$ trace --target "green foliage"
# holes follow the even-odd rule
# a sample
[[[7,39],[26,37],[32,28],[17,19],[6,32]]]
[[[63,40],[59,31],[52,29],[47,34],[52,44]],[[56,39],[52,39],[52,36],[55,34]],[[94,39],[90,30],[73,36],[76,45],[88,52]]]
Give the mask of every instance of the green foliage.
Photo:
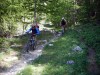
[[[58,23],[59,24],[60,24],[61,18],[64,17],[68,20],[68,23],[72,23],[73,25],[73,19],[74,15],[75,15],[73,10],[74,10],[76,6],[76,9],[79,9],[79,5],[75,4],[74,5],[74,0],[45,0],[47,1],[43,0],[38,0],[37,3],[37,10],[36,8],[38,14],[39,13],[45,13],[46,14],[46,18],[50,20],[48,21],[51,21],[56,27]]]
[[[0,38],[0,52],[3,51],[5,51],[6,48],[9,48],[10,44],[10,42],[6,41],[8,40],[4,38]]]
[[[7,34],[5,33],[9,33],[10,35],[15,33],[15,32],[17,28],[16,24],[19,20],[21,23],[20,19],[21,21],[23,17],[21,16],[25,16],[26,12],[27,12],[25,8],[24,1],[21,1],[21,2],[18,0],[4,0],[0,2],[0,37],[2,35],[3,36]]]
[[[6,40],[4,38],[0,38],[0,47],[1,49],[3,42]]]
[[[100,16],[98,12],[100,12],[99,8],[100,2],[99,0],[95,1],[91,1],[83,0],[85,1],[79,0],[36,0],[36,7],[37,17],[41,17],[39,16],[43,14],[42,13],[46,14],[46,18],[50,21],[56,26],[60,24],[61,18],[64,16],[67,20],[69,26],[70,26],[76,23],[81,22],[85,22],[96,20],[98,21]],[[3,0],[3,1],[1,0],[0,3],[0,33],[1,35],[6,32],[5,27],[9,26],[10,23],[10,26],[14,27],[15,26],[14,23],[19,21],[23,23],[26,23],[23,20],[23,18],[32,19],[33,21],[33,13],[35,9],[34,4],[34,0],[20,0],[22,1],[18,0]],[[93,16],[90,14],[94,13],[94,10],[96,14],[94,18],[92,20],[91,16]],[[10,32],[12,31],[7,28]],[[12,30],[14,31],[13,28]]]

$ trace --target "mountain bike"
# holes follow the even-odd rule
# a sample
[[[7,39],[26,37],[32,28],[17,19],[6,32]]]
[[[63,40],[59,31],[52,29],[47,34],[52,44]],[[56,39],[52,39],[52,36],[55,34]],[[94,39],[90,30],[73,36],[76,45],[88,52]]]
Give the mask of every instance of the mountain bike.
[[[31,50],[35,50],[36,48],[37,41],[36,40],[36,35],[34,36],[31,35],[28,41],[26,49],[26,52],[29,52]]]

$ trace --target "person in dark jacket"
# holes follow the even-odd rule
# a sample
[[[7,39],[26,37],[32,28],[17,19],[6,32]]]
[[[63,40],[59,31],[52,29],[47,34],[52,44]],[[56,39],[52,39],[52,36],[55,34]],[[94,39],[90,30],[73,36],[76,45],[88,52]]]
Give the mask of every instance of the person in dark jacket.
[[[65,30],[67,23],[65,19],[64,20],[64,16],[61,21],[61,23],[62,33],[66,32],[65,31]]]

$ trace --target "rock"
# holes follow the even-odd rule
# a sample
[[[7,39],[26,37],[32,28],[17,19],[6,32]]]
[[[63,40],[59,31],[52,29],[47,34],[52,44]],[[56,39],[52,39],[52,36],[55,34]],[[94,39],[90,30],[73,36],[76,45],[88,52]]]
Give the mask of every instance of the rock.
[[[60,34],[57,34],[58,38],[59,37],[63,34],[58,33]]]
[[[62,32],[57,32],[60,34],[62,34]]]
[[[76,46],[76,48],[75,46],[73,50],[76,51],[82,51],[82,48],[80,46]]]
[[[72,60],[70,60],[65,63],[67,64],[72,64],[76,63]]]
[[[53,46],[53,44],[49,44],[49,46]]]
[[[47,40],[43,40],[43,42],[47,43]]]

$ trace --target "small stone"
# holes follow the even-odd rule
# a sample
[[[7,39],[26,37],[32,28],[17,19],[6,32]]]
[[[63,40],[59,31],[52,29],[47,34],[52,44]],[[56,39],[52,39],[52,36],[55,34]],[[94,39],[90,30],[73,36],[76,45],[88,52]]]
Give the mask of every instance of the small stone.
[[[53,44],[49,44],[49,46],[53,46]]]
[[[82,51],[82,48],[79,46],[77,46],[72,50],[77,51]]]
[[[66,62],[68,63],[66,64],[72,64],[76,63],[72,60],[70,60]]]

